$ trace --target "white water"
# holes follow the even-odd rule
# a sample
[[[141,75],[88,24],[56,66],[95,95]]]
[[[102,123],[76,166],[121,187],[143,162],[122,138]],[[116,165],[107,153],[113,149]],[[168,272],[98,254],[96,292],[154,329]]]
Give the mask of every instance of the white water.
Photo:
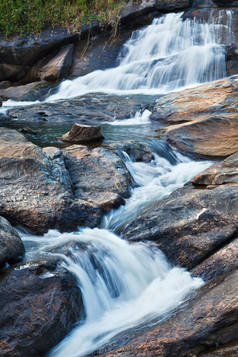
[[[50,353],[50,357],[81,357],[106,343],[119,332],[154,318],[160,318],[184,301],[190,292],[202,284],[201,279],[192,279],[189,273],[182,269],[170,266],[163,254],[151,244],[129,244],[107,229],[116,229],[126,224],[137,215],[139,210],[152,202],[170,194],[174,190],[182,185],[196,174],[211,164],[207,162],[195,162],[180,155],[171,153],[167,156],[155,154],[155,160],[149,164],[141,163],[133,163],[125,156],[127,166],[138,185],[124,206],[105,217],[102,229],[86,229],[76,232],[62,234],[56,231],[51,231],[43,237],[22,236],[29,260],[43,256],[55,256],[62,260],[62,264],[76,276],[82,292],[87,319],[77,327]],[[97,71],[72,81],[66,81],[61,84],[58,93],[48,98],[49,101],[73,97],[90,92],[158,94],[191,86],[225,76],[225,56],[224,49],[218,39],[223,31],[230,37],[231,12],[221,12],[221,16],[227,16],[227,26],[220,25],[220,20],[206,24],[193,20],[181,21],[181,14],[169,14],[153,21],[152,25],[140,31],[136,31],[125,45],[121,55],[119,67],[105,71]],[[123,125],[136,125],[148,122],[148,111],[123,122]]]
[[[99,92],[125,94],[132,93],[155,94],[165,93],[187,87],[196,85],[226,76],[225,51],[220,38],[227,39],[232,37],[231,25],[232,23],[232,11],[221,10],[220,15],[215,22],[212,16],[207,24],[195,19],[188,19],[182,22],[182,13],[177,14],[173,13],[165,15],[153,21],[151,25],[141,30],[133,32],[129,41],[127,41],[120,55],[118,67],[102,71],[99,70],[78,78],[72,81],[67,80],[62,83],[57,93],[48,98],[49,101],[56,100],[78,96],[90,92]],[[225,17],[227,25],[222,25],[221,22]]]
[[[64,356],[76,357],[83,356],[108,342],[110,338],[122,331],[154,318],[163,318],[165,314],[173,309],[186,299],[188,293],[202,284],[202,279],[194,279],[183,269],[171,266],[167,261],[164,255],[152,244],[130,244],[109,230],[96,228],[92,229],[87,228],[78,232],[62,234],[56,231],[50,231],[43,237],[37,237],[26,235],[22,236],[27,252],[27,256],[30,261],[45,256],[55,256],[63,261],[63,265],[75,275],[82,293],[86,315],[86,321],[77,327],[57,346],[51,352],[49,356],[66,357]],[[171,192],[199,172],[209,166],[210,162],[194,162],[177,153],[168,152],[161,146],[161,156],[155,154],[155,160],[151,163],[133,163],[125,156],[126,163],[134,179],[141,186],[132,192],[132,196],[123,207],[110,213],[104,221],[112,228],[136,215],[140,207]]]

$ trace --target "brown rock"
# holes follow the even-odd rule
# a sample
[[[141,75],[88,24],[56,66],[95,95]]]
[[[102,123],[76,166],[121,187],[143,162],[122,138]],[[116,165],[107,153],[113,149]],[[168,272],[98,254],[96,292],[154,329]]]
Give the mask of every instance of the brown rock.
[[[129,197],[130,193],[131,179],[130,175],[123,162],[113,151],[102,148],[98,148],[91,150],[84,146],[74,145],[63,150],[67,170],[68,170],[74,189],[74,194],[76,198],[84,200],[102,208],[107,211],[124,203],[124,198]]]
[[[0,267],[4,265],[6,263],[14,263],[20,260],[21,257],[23,256],[25,251],[23,243],[22,243],[21,239],[16,231],[9,223],[5,218],[1,217],[0,218]]]
[[[221,162],[213,165],[206,170],[199,174],[194,177],[191,181],[194,185],[204,185],[208,186],[217,185],[230,184],[228,183],[238,184],[238,153],[237,153],[230,156]]]
[[[0,336],[0,355],[3,357],[15,356],[16,357],[23,357],[41,356],[62,340],[65,335],[71,330],[76,322],[85,317],[81,293],[74,278],[71,273],[63,269],[54,270],[55,268],[35,264],[28,268],[24,265],[17,269],[9,271],[1,276],[0,287],[0,323],[1,327]]]
[[[237,350],[238,318],[238,297],[237,293],[238,281],[238,270],[232,273],[212,281],[201,288],[197,295],[191,300],[165,320],[159,323],[146,327],[134,328],[119,336],[113,340],[110,346],[97,352],[95,355],[102,357],[111,357],[115,356],[130,357],[138,356],[145,357],[178,357],[209,356],[212,350],[211,356],[236,356],[227,354],[220,355],[218,350],[225,349],[228,344],[234,347],[230,347],[230,351]]]
[[[74,143],[76,144],[88,142],[98,140],[100,140],[104,138],[101,133],[100,130],[100,126],[94,126],[84,125],[74,124],[74,125],[70,131],[62,136],[61,139],[64,141]]]
[[[162,123],[168,125],[165,136],[169,143],[186,153],[207,156],[228,156],[238,151],[238,107],[237,103],[238,95],[238,77],[234,77],[213,82],[200,86],[194,89],[190,89],[177,93],[167,95],[157,100],[156,106],[151,116],[151,120],[157,120]]]
[[[62,47],[61,48],[58,54],[44,66],[40,69],[40,76],[41,80],[44,80],[53,82],[61,79],[66,77],[70,69],[72,62],[72,57],[74,49],[74,44],[70,44]]]

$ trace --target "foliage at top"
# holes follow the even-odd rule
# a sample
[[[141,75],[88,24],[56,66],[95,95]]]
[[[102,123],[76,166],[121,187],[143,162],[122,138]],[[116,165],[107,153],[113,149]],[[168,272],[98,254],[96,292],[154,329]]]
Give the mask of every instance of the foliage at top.
[[[54,26],[61,25],[72,30],[79,30],[85,24],[90,23],[96,20],[103,24],[113,24],[116,20],[124,0],[0,0],[0,32],[7,36],[15,34],[25,35],[32,33],[39,33],[45,28],[50,25]]]

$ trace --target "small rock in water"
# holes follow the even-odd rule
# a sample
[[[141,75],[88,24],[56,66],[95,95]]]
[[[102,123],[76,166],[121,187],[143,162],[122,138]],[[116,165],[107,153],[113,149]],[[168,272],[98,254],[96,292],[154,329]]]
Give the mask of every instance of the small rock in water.
[[[100,131],[100,126],[94,126],[84,125],[74,124],[74,125],[70,131],[62,136],[61,139],[68,142],[75,143],[83,143],[97,140],[104,139],[104,138]]]
[[[38,134],[35,132],[35,131],[28,127],[25,127],[21,129],[21,133],[25,134],[36,135]]]

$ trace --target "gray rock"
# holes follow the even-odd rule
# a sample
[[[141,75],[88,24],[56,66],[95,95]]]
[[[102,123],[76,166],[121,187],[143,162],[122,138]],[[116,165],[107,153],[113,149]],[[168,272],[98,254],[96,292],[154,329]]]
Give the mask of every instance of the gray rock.
[[[124,198],[128,198],[130,194],[130,188],[132,185],[131,177],[124,163],[113,151],[102,148],[98,148],[91,150],[84,146],[78,145],[73,145],[63,150],[67,169],[73,184],[75,197],[88,202],[94,206],[103,208],[103,210],[108,211],[113,208],[115,208],[124,203]]]
[[[25,251],[24,246],[21,240],[21,239],[16,231],[9,223],[5,218],[1,217],[0,218],[0,267],[7,263],[14,263],[20,260],[20,259],[24,254]]]

